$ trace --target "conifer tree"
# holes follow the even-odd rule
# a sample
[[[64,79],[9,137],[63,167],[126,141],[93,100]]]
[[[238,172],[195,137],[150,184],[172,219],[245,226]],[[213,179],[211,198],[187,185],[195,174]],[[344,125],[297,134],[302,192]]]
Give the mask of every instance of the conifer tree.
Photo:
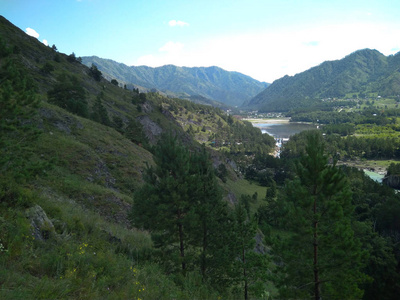
[[[99,70],[98,70],[97,66],[92,63],[92,64],[89,70],[89,75],[93,77],[96,81],[100,81],[102,76],[102,72]]]
[[[189,195],[192,200],[192,207],[190,215],[190,240],[192,245],[199,248],[199,255],[198,259],[201,273],[203,280],[207,280],[216,281],[217,273],[223,273],[223,268],[225,268],[227,262],[220,257],[227,255],[226,243],[228,232],[227,226],[229,221],[227,204],[222,198],[222,194],[216,178],[215,172],[208,154],[203,144],[201,151],[191,154],[190,164],[191,168],[191,178]]]
[[[27,76],[25,71],[18,62],[17,56],[12,54],[11,50],[5,44],[0,37],[0,74],[1,81],[0,88],[0,181],[4,175],[5,180],[11,180],[11,177],[18,180],[23,180],[32,176],[40,172],[43,168],[43,164],[33,158],[33,154],[30,147],[32,142],[34,142],[40,133],[32,123],[32,119],[36,114],[40,99],[36,93],[36,88],[31,78]]]
[[[135,193],[132,215],[134,224],[150,231],[156,247],[161,249],[165,255],[171,257],[171,251],[174,252],[176,244],[178,249],[178,255],[182,271],[185,272],[187,265],[186,249],[187,243],[187,217],[192,205],[191,200],[188,194],[190,174],[189,163],[189,151],[170,133],[163,136],[158,143],[155,149],[154,158],[155,166],[148,166],[144,179],[145,183],[142,188]]]
[[[54,86],[52,90],[49,90],[47,94],[50,103],[54,104],[63,108],[73,113],[84,117],[88,117],[88,104],[86,98],[86,94],[84,89],[76,76],[63,74],[58,78],[58,83]]]
[[[290,232],[286,238],[277,239],[273,245],[273,249],[278,263],[276,281],[282,298],[313,298],[317,300],[322,298],[333,299],[360,299],[363,293],[359,286],[365,279],[365,275],[361,274],[362,261],[365,254],[360,247],[360,242],[354,235],[351,216],[352,212],[351,195],[348,182],[344,176],[335,165],[328,165],[328,158],[324,153],[324,147],[322,137],[318,132],[310,132],[307,139],[306,154],[301,157],[296,166],[297,177],[287,186],[287,196],[285,200],[288,211],[286,216],[287,228]]]
[[[268,188],[266,194],[266,198],[267,200],[271,200],[275,198],[277,193],[277,186],[275,180],[271,179],[270,180],[268,186]]]
[[[111,121],[110,120],[106,109],[102,103],[102,101],[103,93],[101,92],[97,97],[92,109],[93,111],[91,115],[91,119],[104,125],[109,126],[111,125]]]
[[[251,294],[258,298],[264,292],[266,279],[268,270],[268,261],[265,255],[255,252],[255,237],[257,233],[257,221],[255,216],[251,216],[243,204],[239,203],[235,205],[233,212],[233,225],[232,227],[234,235],[232,237],[233,253],[231,267],[233,281],[237,283],[243,294],[243,299],[248,300]]]

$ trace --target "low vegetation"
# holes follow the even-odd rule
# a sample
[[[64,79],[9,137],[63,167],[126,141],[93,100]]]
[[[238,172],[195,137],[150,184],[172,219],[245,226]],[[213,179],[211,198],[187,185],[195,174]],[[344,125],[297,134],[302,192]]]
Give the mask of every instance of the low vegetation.
[[[393,136],[397,131],[397,116],[394,112],[363,112],[345,122],[325,122],[325,135],[320,131],[303,132],[295,136],[285,145],[280,158],[273,157],[274,140],[252,126],[218,109],[180,99],[168,98],[155,92],[143,93],[118,86],[104,79],[94,67],[88,69],[74,54],[66,55],[31,38],[1,18],[0,59],[0,298],[9,299],[290,299],[298,298],[367,299],[393,299],[400,293],[399,196],[391,188],[374,182],[357,169],[336,165],[336,158],[397,158],[399,145]],[[398,165],[389,165],[389,175],[398,176]],[[337,112],[336,119],[349,117],[352,112]],[[299,112],[298,118],[314,112]],[[385,132],[377,132],[381,125]]]

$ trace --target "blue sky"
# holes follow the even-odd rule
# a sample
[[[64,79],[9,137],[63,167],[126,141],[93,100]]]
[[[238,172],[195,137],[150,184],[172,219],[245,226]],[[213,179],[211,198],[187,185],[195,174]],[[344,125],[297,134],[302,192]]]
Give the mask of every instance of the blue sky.
[[[365,48],[376,49],[386,55],[397,53],[400,49],[400,0],[345,0],[278,0],[274,1],[266,0],[200,0],[196,1],[188,0],[81,0],[0,0],[0,14],[24,31],[51,45],[55,44],[60,52],[68,54],[73,52],[78,56],[96,55],[103,58],[107,58],[130,65],[146,65],[154,67],[169,64],[181,66],[218,66],[226,70],[240,72],[261,81],[271,82],[285,75],[294,75],[328,60],[340,59],[357,50]]]

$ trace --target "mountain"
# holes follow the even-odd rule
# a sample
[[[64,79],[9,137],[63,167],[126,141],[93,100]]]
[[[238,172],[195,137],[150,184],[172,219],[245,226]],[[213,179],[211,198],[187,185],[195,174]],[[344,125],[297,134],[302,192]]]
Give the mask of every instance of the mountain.
[[[203,282],[200,275],[193,276],[195,283],[181,285],[176,283],[171,275],[171,268],[157,263],[160,252],[156,249],[148,231],[133,227],[129,217],[134,201],[133,195],[143,184],[143,177],[154,163],[152,151],[161,134],[170,131],[188,148],[193,152],[201,149],[200,143],[205,144],[215,169],[220,171],[220,178],[215,178],[225,199],[234,203],[243,193],[265,195],[267,188],[248,184],[234,171],[239,169],[232,158],[224,157],[226,151],[241,160],[257,151],[268,153],[272,151],[276,141],[247,122],[243,122],[214,107],[194,103],[186,100],[169,98],[157,93],[141,93],[116,86],[80,62],[79,58],[58,52],[55,47],[47,47],[0,16],[0,283],[0,299],[159,299],[172,298],[187,299],[214,299],[221,294]]]
[[[394,97],[400,94],[400,52],[395,55],[386,56],[376,50],[364,49],[355,52],[340,60],[324,62],[318,66],[293,76],[286,76],[275,81],[263,91],[244,104],[244,107],[259,109],[263,111],[286,111],[293,108],[313,105],[320,102],[324,98],[344,98],[348,94],[360,94],[377,93],[382,96],[389,97]]]
[[[146,66],[128,66],[109,59],[105,59],[94,56],[82,57],[82,63],[90,67],[94,63],[107,79],[116,79],[122,82],[128,86],[132,85],[141,89],[145,88],[149,90],[156,89],[169,95],[176,96],[187,99],[191,96],[200,96],[232,106],[241,106],[243,102],[252,98],[268,86],[268,83],[258,81],[250,77],[240,73],[226,71],[218,67],[179,67],[172,65],[167,65],[160,67],[154,68]]]

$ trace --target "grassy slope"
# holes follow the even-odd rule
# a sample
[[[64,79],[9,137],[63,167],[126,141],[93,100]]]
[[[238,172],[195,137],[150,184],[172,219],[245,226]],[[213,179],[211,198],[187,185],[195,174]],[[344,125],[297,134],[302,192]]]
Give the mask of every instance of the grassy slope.
[[[179,287],[153,263],[146,263],[153,249],[149,234],[130,227],[128,215],[132,202],[132,193],[141,183],[145,162],[153,163],[151,153],[144,148],[132,142],[114,129],[72,114],[47,102],[46,92],[52,88],[60,74],[74,74],[82,84],[86,92],[90,109],[93,105],[97,95],[103,91],[103,103],[110,117],[118,116],[127,124],[128,119],[147,116],[163,129],[172,128],[188,139],[181,126],[171,114],[162,113],[158,107],[168,99],[150,94],[140,113],[132,100],[132,92],[116,87],[104,80],[97,82],[88,76],[88,68],[76,62],[68,62],[64,54],[55,52],[11,25],[4,19],[0,17],[0,32],[9,47],[18,46],[19,50],[18,59],[24,69],[36,82],[42,103],[33,122],[43,132],[31,147],[35,155],[42,161],[49,163],[45,169],[46,176],[37,177],[21,186],[10,182],[0,182],[1,199],[5,199],[0,206],[0,242],[2,246],[0,253],[0,298],[9,299],[32,298],[38,299],[59,298],[97,298],[148,299],[165,298],[186,299],[195,297],[204,299],[217,297],[194,275],[190,275],[184,286]],[[40,232],[47,237],[33,235],[30,220],[26,217],[28,210],[40,205],[47,217],[45,225],[41,225]],[[238,186],[232,182],[238,179],[231,169],[228,183],[225,188],[227,192],[231,189],[238,195],[247,192],[253,195],[256,185],[248,186],[242,180]],[[53,72],[45,73],[40,71],[46,61],[55,67]],[[208,127],[217,128],[215,121],[208,117]],[[264,195],[266,191],[259,191],[258,195]],[[59,63],[54,60],[57,55],[60,59]]]

